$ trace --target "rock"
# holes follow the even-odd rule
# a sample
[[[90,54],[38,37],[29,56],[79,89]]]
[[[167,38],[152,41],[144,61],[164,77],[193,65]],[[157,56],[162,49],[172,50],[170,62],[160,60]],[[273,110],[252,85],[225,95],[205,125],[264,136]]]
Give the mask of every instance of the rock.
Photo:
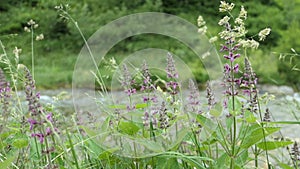
[[[267,85],[262,85],[261,87],[260,85],[261,92],[265,93],[266,92],[271,93],[269,94],[280,95],[293,95],[294,93],[294,92],[293,88],[292,88],[288,86],[283,86]]]

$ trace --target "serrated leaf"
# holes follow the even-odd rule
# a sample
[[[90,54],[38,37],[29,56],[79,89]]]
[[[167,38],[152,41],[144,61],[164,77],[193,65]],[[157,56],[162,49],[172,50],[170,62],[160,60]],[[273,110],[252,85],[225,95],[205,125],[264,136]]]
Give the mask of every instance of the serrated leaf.
[[[118,130],[119,129],[121,133],[124,133],[132,136],[136,134],[139,130],[140,129],[135,123],[131,121],[127,121],[121,120],[118,126]]]
[[[293,144],[293,142],[291,141],[268,141],[264,142],[261,142],[257,144],[258,148],[265,150],[273,150],[278,148],[287,146],[288,145]]]

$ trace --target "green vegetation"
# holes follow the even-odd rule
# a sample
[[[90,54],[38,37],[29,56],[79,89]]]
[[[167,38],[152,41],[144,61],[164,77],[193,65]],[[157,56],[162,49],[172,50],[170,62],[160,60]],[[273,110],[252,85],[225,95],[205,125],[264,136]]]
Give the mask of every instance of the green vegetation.
[[[82,107],[77,107],[76,111],[69,114],[62,112],[50,103],[42,104],[40,95],[36,88],[35,80],[45,87],[58,87],[57,82],[67,86],[71,79],[71,66],[77,49],[85,40],[81,33],[81,29],[67,11],[69,5],[62,5],[56,8],[60,11],[52,16],[60,15],[69,22],[54,21],[56,26],[51,42],[50,33],[44,33],[54,28],[43,27],[33,20],[23,21],[24,37],[28,36],[28,40],[10,34],[13,27],[1,27],[6,34],[0,42],[2,52],[0,62],[5,71],[0,68],[0,168],[28,169],[33,168],[101,168],[105,169],[118,168],[188,169],[223,168],[237,169],[246,168],[269,168],[298,169],[300,160],[299,141],[295,138],[284,138],[279,125],[300,125],[299,118],[295,110],[290,110],[295,121],[273,121],[267,104],[274,98],[267,94],[260,96],[256,71],[252,68],[251,61],[263,75],[265,82],[281,80],[283,84],[290,77],[283,72],[284,79],[276,74],[277,69],[273,67],[260,70],[261,65],[273,61],[264,55],[268,52],[267,48],[279,48],[284,46],[275,43],[276,36],[270,34],[271,28],[258,29],[259,31],[247,30],[245,23],[249,15],[243,7],[236,11],[233,4],[221,1],[219,7],[222,19],[218,21],[220,42],[215,44],[221,48],[220,53],[223,63],[223,81],[219,85],[224,87],[222,91],[213,91],[211,82],[206,82],[206,103],[202,102],[196,81],[206,81],[206,76],[188,80],[188,90],[184,88],[179,76],[188,76],[183,72],[177,71],[176,58],[168,51],[164,64],[165,71],[153,70],[145,60],[137,67],[133,67],[130,60],[117,64],[122,59],[120,55],[139,50],[144,45],[148,45],[160,47],[165,44],[166,49],[185,55],[190,55],[181,43],[175,42],[170,44],[170,39],[160,36],[151,35],[143,37],[139,36],[127,39],[110,51],[109,56],[117,56],[117,60],[106,60],[118,77],[118,84],[124,91],[109,93],[106,86],[102,83],[104,77],[99,76],[101,100],[93,97],[91,103],[102,111],[89,112]],[[130,9],[149,10],[168,9],[170,13],[179,12],[179,15],[184,15],[184,9],[178,11],[173,1],[142,2],[136,3],[121,3],[122,8],[111,8],[106,15],[116,17],[111,11],[126,11]],[[51,15],[40,15],[54,2],[40,1],[6,1],[0,9],[13,9],[21,3],[40,10],[35,11],[37,16],[46,17]],[[280,54],[282,60],[290,58],[290,63],[274,65],[288,67],[293,65],[293,69],[297,71],[297,50],[291,48],[292,53]],[[76,9],[88,9],[86,14],[90,14],[87,20],[92,18],[93,14],[88,12],[100,8],[95,1],[92,6],[78,3],[72,4]],[[206,23],[203,17],[199,16],[197,20],[200,34],[206,34],[206,27],[213,23]],[[102,10],[118,6],[120,2],[107,0],[107,6]],[[18,44],[28,44],[23,50],[13,47],[18,38]],[[49,40],[38,43],[34,40],[44,40],[40,31],[49,36]],[[184,1],[178,4],[190,10],[195,9]],[[269,1],[266,5],[271,5],[284,9],[282,4]],[[78,12],[76,17],[83,21],[84,14]],[[14,50],[10,53],[5,47],[6,42]],[[99,72],[109,72],[107,67],[100,67]],[[266,43],[269,37],[274,39],[273,44]],[[265,49],[257,50],[260,41]],[[279,34],[293,37],[282,30]],[[283,29],[296,30],[295,25]],[[128,45],[131,41],[139,42],[134,45]],[[59,44],[67,39],[74,41]],[[24,90],[24,96],[20,95],[19,90]],[[279,12],[273,9],[265,13]],[[293,85],[299,83],[294,77]],[[59,102],[62,95],[54,99]],[[294,100],[299,111],[300,105]],[[196,70],[200,75],[204,70]],[[275,137],[275,133],[279,134],[280,139]],[[31,69],[24,64],[32,65]],[[189,3],[197,4],[197,0]],[[211,1],[205,5],[213,5]],[[244,3],[250,7],[252,3]],[[46,56],[37,53],[47,54],[52,53]],[[289,9],[289,13],[296,12]],[[258,6],[256,12],[260,11]]]
[[[86,39],[90,36],[102,26],[120,17],[135,13],[152,11],[163,12],[173,14],[183,18],[196,25],[196,20],[198,15],[202,15],[207,22],[211,34],[215,34],[220,31],[215,20],[223,16],[217,12],[219,1],[189,0],[185,1],[165,0],[142,0],[132,1],[108,0],[67,1],[27,0],[15,0],[11,1],[7,0],[0,3],[0,9],[1,13],[0,18],[0,38],[6,46],[7,51],[11,52],[15,46],[22,48],[22,52],[20,56],[20,62],[30,67],[31,63],[31,58],[30,41],[31,37],[30,33],[24,31],[27,22],[31,19],[35,20],[39,26],[34,33],[36,35],[43,33],[44,37],[44,41],[34,42],[35,62],[35,73],[37,85],[42,88],[70,87],[73,68],[80,50],[84,44],[80,35],[72,23],[65,19],[61,18],[54,7],[60,4],[64,4],[68,3],[70,7],[69,12],[73,18],[77,21]],[[290,63],[288,56],[285,60],[279,61],[280,53],[290,53],[292,48],[300,52],[299,43],[300,5],[300,0],[291,0],[287,2],[283,0],[270,0],[266,1],[254,0],[252,1],[246,1],[236,2],[237,6],[243,4],[248,12],[249,18],[245,23],[249,31],[248,35],[249,38],[253,36],[266,25],[272,29],[270,37],[260,44],[260,49],[251,53],[250,58],[255,69],[260,77],[260,82],[280,85],[285,83],[293,86],[298,89],[300,80],[297,72],[291,72],[294,66],[299,63],[299,56],[293,57],[293,63]],[[121,42],[110,51],[107,57],[113,56],[120,59],[133,52],[141,49],[155,47],[166,49],[183,58],[188,63],[193,63],[193,60],[189,60],[190,56],[195,55],[190,51],[185,49],[184,45],[171,38],[157,35],[142,35],[129,38]],[[200,67],[196,65],[191,67],[197,72],[196,77],[198,82],[205,82],[208,78],[198,78],[206,72]],[[259,66],[264,63],[268,63],[268,66]],[[220,48],[217,44],[216,49]]]

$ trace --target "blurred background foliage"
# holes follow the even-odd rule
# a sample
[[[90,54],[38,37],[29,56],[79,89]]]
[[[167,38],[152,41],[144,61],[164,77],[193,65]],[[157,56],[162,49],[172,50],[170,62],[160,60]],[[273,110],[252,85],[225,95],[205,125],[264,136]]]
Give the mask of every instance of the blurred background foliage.
[[[102,26],[114,20],[127,15],[142,12],[162,12],[176,15],[185,19],[196,25],[198,15],[202,15],[206,21],[210,34],[215,35],[222,29],[217,24],[222,15],[218,12],[219,0],[135,0],[131,1],[117,0],[68,0],[1,0],[0,7],[0,38],[5,45],[8,52],[11,53],[15,46],[22,48],[22,52],[20,62],[30,67],[31,61],[31,53],[30,49],[31,37],[30,33],[24,31],[24,27],[30,19],[34,19],[39,25],[38,29],[34,30],[36,35],[43,33],[45,37],[44,41],[34,42],[35,48],[35,73],[37,85],[43,88],[49,88],[70,87],[72,80],[72,72],[78,54],[84,43],[75,27],[72,23],[61,19],[54,7],[60,4],[69,4],[70,8],[69,13],[77,21],[87,39]],[[260,44],[259,50],[251,51],[250,56],[253,66],[260,78],[260,83],[269,83],[279,85],[288,84],[299,90],[300,86],[300,79],[299,72],[291,70],[300,65],[300,56],[294,57],[291,63],[288,56],[283,60],[279,60],[280,53],[291,53],[291,48],[300,51],[300,0],[242,0],[234,2],[237,7],[236,12],[239,12],[239,6],[244,5],[249,14],[246,23],[249,38],[256,35],[260,30],[269,27],[272,29],[270,36]],[[173,39],[164,36],[147,34],[131,37],[117,44],[108,54],[108,56],[113,56],[120,60],[125,56],[135,51],[147,48],[162,48],[173,52],[175,55],[180,56],[193,68],[196,78],[199,83],[206,81],[208,78],[204,69],[191,59],[194,53],[188,49],[185,45]]]

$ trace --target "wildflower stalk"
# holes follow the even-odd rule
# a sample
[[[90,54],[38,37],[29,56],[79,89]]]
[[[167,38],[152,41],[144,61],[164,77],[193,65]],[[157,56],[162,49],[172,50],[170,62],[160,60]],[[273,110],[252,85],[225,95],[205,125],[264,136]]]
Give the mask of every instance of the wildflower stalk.
[[[75,164],[76,168],[79,169],[80,169],[77,157],[75,152],[74,143],[73,145],[72,140],[68,131],[66,131],[67,133],[66,132],[67,136],[67,137],[69,141],[69,143],[71,147],[71,151]]]
[[[33,25],[31,25],[31,61],[32,71],[31,69],[33,80],[35,76],[33,75],[35,75],[34,71],[35,73],[34,68],[34,39],[33,41],[34,36]]]
[[[1,39],[0,40],[0,45],[4,53],[5,58],[4,62],[7,66],[7,68],[8,68],[12,83],[13,83],[13,90],[16,92],[14,93],[18,93],[17,82],[17,78],[15,77],[15,73],[13,69],[13,65],[8,57],[7,53]],[[21,99],[20,101],[19,95],[14,96],[17,97],[18,107],[20,110],[20,112],[23,112],[22,107],[23,107],[21,103]]]
[[[62,5],[54,7],[58,10],[58,11],[62,13],[61,16],[61,17],[66,19],[70,19],[79,33],[82,39],[83,40],[86,47],[94,65],[97,71],[98,76],[99,74],[99,79],[101,83],[99,84],[102,92],[103,90],[105,94],[108,95],[107,89],[106,89],[104,81],[102,77],[102,75],[98,68],[98,65],[93,54],[87,41],[81,29],[78,24],[78,23],[67,11],[68,6],[65,7],[65,9]]]

